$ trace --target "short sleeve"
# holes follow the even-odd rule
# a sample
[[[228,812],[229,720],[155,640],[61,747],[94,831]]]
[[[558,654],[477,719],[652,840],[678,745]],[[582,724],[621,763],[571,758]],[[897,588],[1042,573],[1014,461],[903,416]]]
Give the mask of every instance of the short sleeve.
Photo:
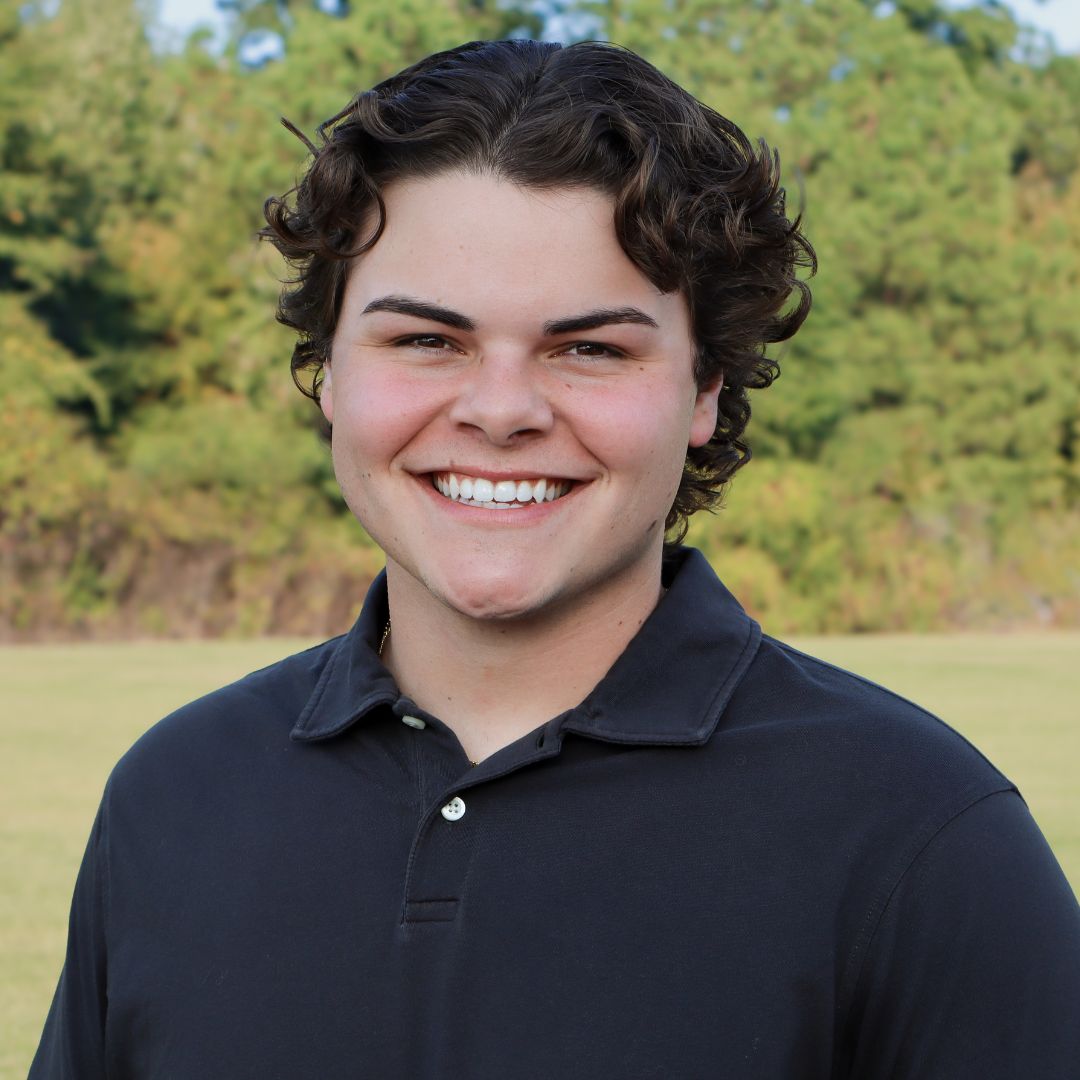
[[[1060,868],[1022,799],[1013,791],[1000,791],[976,802],[938,831],[903,875],[888,902],[871,942],[857,987],[852,1016],[851,1075],[862,1080],[1014,1080],[1019,1077],[1061,1080],[1080,1079],[1080,908]]]
[[[105,920],[107,880],[104,802],[95,820],[76,882],[69,920],[68,939],[64,964],[38,1049],[29,1073],[29,1080],[97,1080],[105,1077],[106,969]]]

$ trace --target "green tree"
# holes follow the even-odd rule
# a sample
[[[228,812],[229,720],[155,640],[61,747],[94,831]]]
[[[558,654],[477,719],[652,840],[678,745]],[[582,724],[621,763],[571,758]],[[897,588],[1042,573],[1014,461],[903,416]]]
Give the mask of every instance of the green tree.
[[[151,13],[129,0],[65,0],[60,6],[0,0],[0,601],[5,634],[314,631],[343,627],[380,558],[348,518],[314,428],[315,411],[287,379],[291,338],[272,318],[283,267],[254,241],[261,203],[301,174],[308,151],[277,122],[283,115],[310,133],[355,93],[427,53],[472,39],[543,30],[543,18],[635,48],[711,105],[782,150],[789,192],[822,259],[811,320],[781,356],[783,378],[757,401],[750,433],[757,459],[736,478],[725,512],[695,521],[691,535],[766,624],[781,631],[990,625],[1015,621],[1080,622],[1080,322],[1080,59],[1054,55],[992,0],[958,12],[935,0],[900,0],[889,14],[872,0],[563,0],[544,6],[411,0],[395,6],[356,0],[330,16],[306,1],[235,0],[223,54],[192,37],[179,52],[155,51],[147,42]],[[281,34],[283,56],[257,66],[247,61],[251,33]]]

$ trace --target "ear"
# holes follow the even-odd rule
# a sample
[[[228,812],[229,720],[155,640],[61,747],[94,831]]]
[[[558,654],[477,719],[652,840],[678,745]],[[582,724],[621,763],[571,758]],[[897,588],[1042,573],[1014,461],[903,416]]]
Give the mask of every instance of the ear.
[[[718,397],[723,387],[723,376],[721,372],[710,384],[698,390],[692,412],[688,446],[692,448],[703,446],[712,438],[715,431],[718,415]]]
[[[323,364],[322,371],[322,380],[319,393],[319,404],[324,416],[329,424],[333,425],[333,405],[332,372],[330,361],[326,360]]]

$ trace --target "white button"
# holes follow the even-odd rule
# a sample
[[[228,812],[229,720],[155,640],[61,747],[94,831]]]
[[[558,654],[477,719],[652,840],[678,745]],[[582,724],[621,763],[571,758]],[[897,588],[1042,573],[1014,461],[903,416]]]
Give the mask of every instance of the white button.
[[[448,821],[456,821],[464,816],[466,808],[464,801],[459,797],[454,797],[445,805],[441,809],[442,816]]]
[[[426,721],[414,716],[406,715],[401,717],[402,722],[408,726],[420,730],[426,728]]]

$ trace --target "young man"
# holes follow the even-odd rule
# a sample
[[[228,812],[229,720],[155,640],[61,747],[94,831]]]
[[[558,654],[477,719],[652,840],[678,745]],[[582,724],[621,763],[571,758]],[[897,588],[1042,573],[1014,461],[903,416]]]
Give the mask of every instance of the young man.
[[[747,389],[767,386],[776,370],[763,348],[795,333],[810,303],[794,272],[814,256],[785,211],[774,158],[635,56],[610,46],[495,42],[436,55],[362,95],[328,125],[294,201],[268,203],[268,236],[299,269],[282,302],[282,319],[301,332],[293,370],[313,370],[345,499],[388,558],[351,633],[253,675],[173,714],[140,740],[111,776],[76,889],[67,960],[32,1075],[39,1077],[522,1077],[996,1078],[1080,1076],[1080,913],[1068,886],[1014,787],[958,735],[907,701],[763,636],[695,551],[664,545],[746,459]]]

